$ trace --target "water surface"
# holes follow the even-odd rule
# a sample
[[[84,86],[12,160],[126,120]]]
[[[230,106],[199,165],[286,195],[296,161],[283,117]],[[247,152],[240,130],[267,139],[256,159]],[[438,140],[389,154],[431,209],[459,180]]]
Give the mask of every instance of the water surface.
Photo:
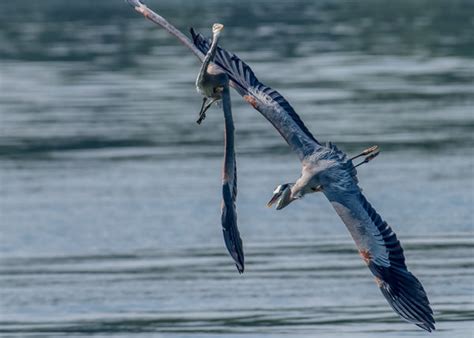
[[[66,2],[57,0],[0,2],[0,335],[7,337],[91,336],[140,337],[425,337],[427,333],[399,320],[386,303],[359,257],[346,229],[323,196],[310,196],[280,212],[264,207],[276,185],[297,179],[301,167],[280,136],[262,116],[233,95],[239,174],[238,220],[246,254],[246,272],[239,276],[225,250],[220,229],[220,175],[223,134],[222,112],[214,108],[202,126],[194,124],[201,100],[193,86],[199,66],[195,58],[168,35],[133,12],[122,0]],[[425,285],[435,313],[439,337],[472,337],[474,314],[473,166],[474,98],[474,7],[471,1],[320,1],[160,1],[148,3],[184,31],[191,25],[208,34],[213,21],[226,24],[222,44],[249,62],[261,80],[284,94],[319,141],[333,141],[350,154],[376,143],[383,149],[378,159],[358,172],[365,195],[396,231],[404,247],[409,267]]]

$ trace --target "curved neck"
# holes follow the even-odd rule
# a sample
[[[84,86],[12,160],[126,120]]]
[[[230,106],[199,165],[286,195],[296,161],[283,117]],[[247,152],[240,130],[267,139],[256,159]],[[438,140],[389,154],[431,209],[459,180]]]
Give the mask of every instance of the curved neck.
[[[217,46],[219,38],[219,34],[213,34],[213,38],[212,43],[203,61],[198,77],[198,82],[201,82],[207,71],[209,65],[214,59],[217,50]]]

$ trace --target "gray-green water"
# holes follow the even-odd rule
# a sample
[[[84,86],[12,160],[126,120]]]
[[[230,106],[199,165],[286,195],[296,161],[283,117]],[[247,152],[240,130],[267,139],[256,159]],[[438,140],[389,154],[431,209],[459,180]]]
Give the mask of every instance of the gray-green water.
[[[276,184],[294,180],[301,170],[297,159],[267,121],[235,95],[233,99],[239,170],[239,223],[245,247],[247,267],[244,275],[238,275],[225,250],[220,228],[220,176],[223,124],[222,111],[213,108],[202,127],[194,123],[201,99],[193,87],[199,65],[195,58],[162,30],[145,21],[121,0],[83,1],[0,1],[0,336],[201,337],[424,337],[429,334],[399,320],[387,305],[360,258],[345,228],[323,196],[310,196],[280,212],[264,207]],[[192,25],[208,33],[211,23],[218,21],[226,25],[222,44],[246,60],[262,80],[286,96],[318,139],[334,141],[350,154],[376,143],[383,149],[378,159],[358,172],[367,197],[398,233],[410,268],[422,281],[432,302],[438,330],[432,337],[472,337],[474,315],[473,266],[474,242],[473,238],[474,26],[472,1],[235,1],[162,1],[147,3],[183,30]]]

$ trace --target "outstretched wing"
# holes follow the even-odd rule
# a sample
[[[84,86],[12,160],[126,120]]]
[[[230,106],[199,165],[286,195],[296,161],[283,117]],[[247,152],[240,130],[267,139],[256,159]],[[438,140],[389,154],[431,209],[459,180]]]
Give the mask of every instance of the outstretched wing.
[[[289,103],[276,91],[258,81],[250,67],[247,65],[235,55],[219,48],[214,62],[227,73],[230,79],[230,85],[236,89],[241,96],[270,121],[291,147],[297,154],[301,160],[307,155],[312,153],[320,145],[306,127]],[[150,21],[161,26],[178,39],[181,43],[187,47],[202,61],[210,45],[209,41],[201,35],[191,29],[194,45],[188,38],[161,16],[147,7],[139,0],[126,0],[136,11],[142,14]]]
[[[365,198],[354,181],[350,189],[337,189],[325,191],[325,194],[347,227],[355,242],[362,257],[372,273],[381,291],[393,309],[397,313],[404,319],[428,331],[435,330],[433,315],[425,290],[420,282],[407,268],[402,248],[396,235],[391,228],[380,216]]]
[[[244,257],[242,241],[240,235],[237,225],[237,215],[235,202],[237,195],[237,173],[235,153],[234,142],[234,127],[232,115],[229,88],[225,87],[222,97],[225,125],[225,134],[224,141],[225,145],[223,171],[222,186],[223,199],[221,209],[221,221],[224,239],[227,248],[231,256],[234,260],[239,273],[243,273],[244,269]]]
[[[275,90],[265,85],[258,80],[251,68],[236,55],[218,47],[214,62],[216,64],[225,71],[231,80],[231,84],[245,100],[261,113],[278,131],[301,160],[307,155],[313,153],[316,148],[321,146],[304,124],[293,108],[283,96]],[[191,32],[194,44],[205,55],[210,47],[210,40],[201,35],[191,28]]]

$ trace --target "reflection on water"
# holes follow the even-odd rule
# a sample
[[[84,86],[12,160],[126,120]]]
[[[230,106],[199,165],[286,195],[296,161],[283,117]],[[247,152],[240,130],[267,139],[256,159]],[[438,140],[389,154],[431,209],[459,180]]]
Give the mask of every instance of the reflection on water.
[[[137,15],[123,1],[0,1],[0,336],[140,336],[207,337],[218,334],[227,337],[376,337],[425,336],[424,332],[400,321],[389,308],[357,254],[343,225],[322,196],[311,196],[281,212],[264,208],[275,185],[298,177],[299,164],[270,124],[237,97],[233,97],[240,179],[239,220],[248,264],[245,275],[239,276],[224,248],[219,223],[222,113],[214,108],[202,126],[194,124],[201,100],[193,87],[199,63],[169,36]],[[472,1],[400,1],[393,3],[342,1],[199,1],[151,1],[147,3],[184,30],[191,25],[207,33],[215,20],[227,25],[222,44],[249,62],[261,80],[283,92],[318,139],[334,141],[350,154],[372,144],[380,144],[383,153],[374,163],[360,171],[360,181],[368,198],[393,227],[403,243],[410,269],[422,280],[432,301],[440,337],[469,337],[473,329],[473,184],[474,26]]]

